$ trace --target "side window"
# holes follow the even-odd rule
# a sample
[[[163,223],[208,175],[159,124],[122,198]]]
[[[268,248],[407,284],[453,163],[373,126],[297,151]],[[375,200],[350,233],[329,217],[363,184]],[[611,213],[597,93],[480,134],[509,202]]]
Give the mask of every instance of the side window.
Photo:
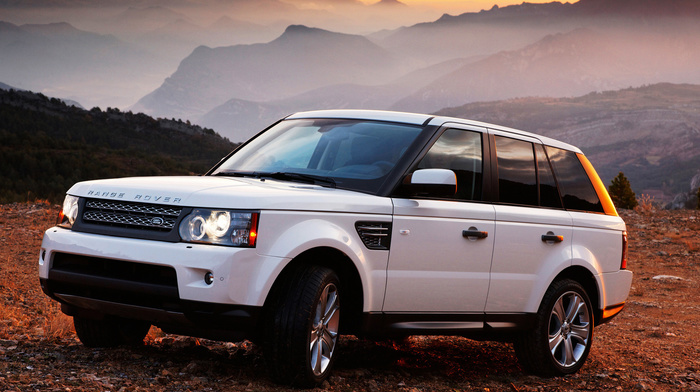
[[[604,213],[603,207],[591,182],[577,156],[576,153],[569,151],[547,146],[546,150],[552,164],[553,170],[559,185],[563,202],[566,209],[600,213]]]
[[[557,208],[563,208],[561,198],[558,191],[553,172],[552,171],[543,146],[536,143],[535,148],[537,160],[537,164],[539,183],[540,201],[540,205],[544,207]]]
[[[498,170],[499,201],[505,203],[538,206],[537,174],[533,147],[533,143],[497,136],[495,138]]]
[[[447,129],[430,149],[418,165],[417,169],[436,168],[449,169],[455,172],[457,180],[457,192],[454,198],[462,200],[481,200],[482,194],[483,163],[482,158],[482,134],[478,132],[453,129]]]

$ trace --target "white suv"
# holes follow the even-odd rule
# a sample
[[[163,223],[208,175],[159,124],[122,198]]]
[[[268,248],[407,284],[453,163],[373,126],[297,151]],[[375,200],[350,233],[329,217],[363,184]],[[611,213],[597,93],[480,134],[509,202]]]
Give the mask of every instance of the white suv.
[[[69,190],[57,225],[45,232],[38,264],[43,291],[62,304],[62,311],[73,317],[77,335],[86,346],[109,346],[141,342],[152,324],[166,332],[222,340],[250,339],[261,344],[273,378],[280,383],[310,386],[326,379],[337,356],[338,333],[379,338],[423,334],[459,335],[513,341],[521,366],[541,375],[571,374],[583,366],[590,349],[595,325],[606,322],[623,309],[633,276],[626,268],[626,231],[601,181],[579,149],[558,141],[509,128],[467,120],[408,113],[345,110],[302,112],[283,119],[239,147],[204,176],[111,179],[77,183]]]

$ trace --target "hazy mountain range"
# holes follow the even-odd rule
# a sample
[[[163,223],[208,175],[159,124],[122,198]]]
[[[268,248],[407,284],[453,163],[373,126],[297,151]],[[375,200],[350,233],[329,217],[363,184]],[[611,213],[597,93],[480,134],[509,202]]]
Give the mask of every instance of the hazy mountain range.
[[[693,150],[697,125],[694,111],[645,107],[619,113],[594,103],[614,91],[661,83],[700,85],[700,2],[696,0],[582,0],[572,3],[523,4],[455,15],[432,15],[394,0],[367,5],[355,0],[337,0],[311,3],[300,0],[0,0],[0,83],[78,102],[85,107],[115,107],[156,117],[182,119],[210,128],[235,142],[242,141],[279,118],[299,110],[331,108],[361,108],[432,112],[473,105],[502,106],[524,97],[549,97],[529,100],[533,113],[547,113],[560,120],[550,129],[507,110],[504,117],[488,111],[479,119],[550,134],[588,149],[607,177],[622,167],[657,174],[639,177],[640,189],[664,198],[680,191],[700,171]],[[588,97],[590,114],[586,118],[570,117],[573,97]],[[566,125],[573,121],[609,137],[599,144],[589,144],[587,132],[575,132]],[[597,120],[593,114],[602,110],[616,120]],[[676,148],[683,159],[667,160],[658,157],[672,157]],[[634,142],[635,153],[616,153],[630,147]],[[677,175],[664,179],[675,164]]]
[[[700,83],[700,50],[700,9],[697,2],[685,0],[582,0],[576,3],[524,4],[457,16],[444,16],[435,21],[366,36],[343,34],[297,25],[289,27],[280,37],[267,43],[213,48],[199,47],[182,61],[178,69],[157,89],[140,100],[132,109],[156,116],[171,117],[184,116],[214,129],[233,140],[244,140],[265,125],[293,111],[328,107],[384,109],[429,112],[470,102],[529,96],[564,97],[654,83]]]
[[[472,103],[439,111],[438,114],[492,122],[522,129],[568,142],[581,148],[595,166],[600,175],[607,185],[621,170],[628,177],[636,193],[651,195],[659,202],[671,202],[675,198],[677,203],[676,207],[680,207],[695,194],[700,183],[700,85],[662,83],[648,86],[589,94],[574,98],[520,98],[502,101]]]

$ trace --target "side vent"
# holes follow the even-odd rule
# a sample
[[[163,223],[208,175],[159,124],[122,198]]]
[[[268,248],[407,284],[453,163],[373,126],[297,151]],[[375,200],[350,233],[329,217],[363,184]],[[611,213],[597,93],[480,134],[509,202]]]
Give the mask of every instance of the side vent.
[[[363,243],[368,249],[377,250],[389,250],[391,238],[391,222],[373,222],[361,221],[355,223],[355,227]]]

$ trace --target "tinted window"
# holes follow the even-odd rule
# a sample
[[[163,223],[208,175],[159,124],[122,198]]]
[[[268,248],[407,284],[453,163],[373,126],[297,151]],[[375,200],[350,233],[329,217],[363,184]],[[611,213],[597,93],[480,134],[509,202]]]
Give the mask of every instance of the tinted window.
[[[495,137],[498,168],[499,188],[499,202],[526,205],[538,205],[537,171],[536,171],[535,160],[532,143],[522,141],[498,136]]]
[[[604,210],[595,190],[577,156],[574,152],[564,150],[547,146],[546,150],[552,164],[556,178],[558,182],[565,209],[596,212],[604,213]]]
[[[552,171],[543,146],[538,144],[535,147],[537,161],[537,165],[539,182],[540,198],[540,205],[544,207],[558,208],[562,208],[562,204],[553,173]]]
[[[435,168],[449,169],[455,172],[457,180],[457,192],[454,198],[465,200],[481,200],[482,186],[482,133],[453,129],[448,129],[438,139],[418,165],[418,169]]]

